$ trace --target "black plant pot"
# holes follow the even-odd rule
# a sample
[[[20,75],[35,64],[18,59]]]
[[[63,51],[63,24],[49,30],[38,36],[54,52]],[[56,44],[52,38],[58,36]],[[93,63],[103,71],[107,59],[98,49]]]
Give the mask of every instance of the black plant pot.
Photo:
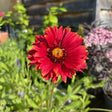
[[[112,109],[112,93],[105,89],[105,87],[103,88],[104,94],[105,106],[106,109]],[[111,89],[111,91],[112,91],[112,90]]]

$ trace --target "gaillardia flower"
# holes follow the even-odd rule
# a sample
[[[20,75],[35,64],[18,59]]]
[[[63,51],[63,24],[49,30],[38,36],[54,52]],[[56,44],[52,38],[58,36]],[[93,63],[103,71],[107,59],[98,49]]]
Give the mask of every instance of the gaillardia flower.
[[[77,33],[73,32],[71,32],[70,27],[68,30],[67,28],[63,29],[63,27],[60,27],[58,30],[57,26],[52,27],[47,27],[47,28],[44,35],[39,35],[41,36],[36,35],[35,43],[32,44],[33,48],[27,53],[31,55],[32,56],[28,56],[28,58],[31,62],[30,61],[29,65],[36,65],[35,68],[36,70],[41,69],[41,73],[43,78],[45,78],[45,80],[47,80],[51,78],[54,83],[57,81],[59,75],[62,79],[65,83],[67,81],[67,77],[72,78],[73,75],[76,75],[76,71],[82,71],[82,69],[86,69],[86,62],[88,51],[87,53],[86,46],[82,45],[83,39]]]

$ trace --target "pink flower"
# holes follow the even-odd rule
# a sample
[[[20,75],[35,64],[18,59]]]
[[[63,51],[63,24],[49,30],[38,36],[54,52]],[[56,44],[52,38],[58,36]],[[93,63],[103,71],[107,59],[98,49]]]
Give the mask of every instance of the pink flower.
[[[102,46],[105,45],[109,43],[112,43],[112,32],[105,29],[98,27],[100,28],[96,28],[92,30],[92,31],[87,34],[87,36],[85,36],[85,40],[84,41],[86,46],[97,45],[95,46],[100,45]]]
[[[0,12],[0,17],[4,17],[5,13],[4,12]]]

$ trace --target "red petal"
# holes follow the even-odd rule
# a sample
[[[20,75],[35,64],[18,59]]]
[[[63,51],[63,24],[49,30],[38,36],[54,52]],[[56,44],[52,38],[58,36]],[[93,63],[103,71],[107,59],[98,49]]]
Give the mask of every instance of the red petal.
[[[38,50],[38,45],[35,43],[32,44],[34,50],[38,51],[36,50]]]
[[[38,52],[35,53],[35,56],[38,57],[43,57],[47,55],[47,47],[43,44],[42,43],[38,49],[37,48]]]
[[[76,48],[74,48],[74,49],[67,52],[67,56],[64,62],[64,65],[68,68],[75,68],[81,64],[83,59],[83,63],[84,61],[87,57],[85,56],[87,56],[87,52],[85,46],[80,46]]]
[[[55,32],[57,44],[59,44],[61,42],[63,35],[63,27],[62,26],[57,30],[59,31]],[[57,34],[56,35],[56,33],[57,33]]]
[[[67,80],[67,76],[65,74],[61,74],[62,81],[63,80],[66,84]]]
[[[63,40],[62,45],[66,50],[71,50],[80,45],[81,43],[82,45],[83,39],[78,35],[76,34],[78,33],[70,32],[67,36],[66,34]]]
[[[85,60],[82,60],[82,64],[81,62],[80,65],[78,65],[75,69],[75,70],[83,72],[82,71],[82,69],[87,69]]]
[[[44,76],[45,80],[49,80],[51,78],[50,75],[51,74],[46,74],[48,75]],[[43,77],[43,76],[42,75],[42,77]]]
[[[41,59],[40,60],[40,64],[41,62],[40,66],[41,72],[43,76],[47,74],[52,70],[54,65],[50,60],[50,59],[46,57]]]
[[[29,65],[33,65],[38,63],[38,60],[33,60],[35,61],[31,61],[29,64]]]
[[[53,83],[56,83],[58,79],[58,77],[54,76],[52,79]]]
[[[63,65],[62,68],[63,73],[67,76],[67,77],[72,78],[72,75],[76,73],[73,67],[73,69],[70,69]]]
[[[61,68],[61,64],[57,63],[54,65],[54,66],[53,70],[56,76],[58,77],[62,72]]]
[[[32,49],[28,51],[28,54],[32,55],[36,52],[38,52],[34,49]]]
[[[34,57],[32,56],[28,56],[27,59],[32,60],[34,60]]]
[[[67,56],[74,56],[72,57],[77,56],[82,57],[83,56],[87,56],[88,53],[85,46],[80,45],[79,47],[78,45],[78,47],[71,50],[67,50]]]
[[[53,47],[54,45],[55,38],[55,34],[52,27],[47,27],[47,29],[45,31],[45,39],[46,39],[49,46],[49,47]]]
[[[40,66],[40,64],[36,64],[35,69],[36,70],[38,70]]]
[[[70,73],[67,74],[67,75],[69,78],[73,78],[72,74]]]

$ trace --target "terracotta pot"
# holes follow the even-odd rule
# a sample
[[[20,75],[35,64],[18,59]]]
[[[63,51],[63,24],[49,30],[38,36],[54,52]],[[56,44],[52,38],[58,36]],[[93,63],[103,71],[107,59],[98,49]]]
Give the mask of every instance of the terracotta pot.
[[[6,41],[8,38],[8,32],[0,32],[0,43],[2,43],[6,42]]]

